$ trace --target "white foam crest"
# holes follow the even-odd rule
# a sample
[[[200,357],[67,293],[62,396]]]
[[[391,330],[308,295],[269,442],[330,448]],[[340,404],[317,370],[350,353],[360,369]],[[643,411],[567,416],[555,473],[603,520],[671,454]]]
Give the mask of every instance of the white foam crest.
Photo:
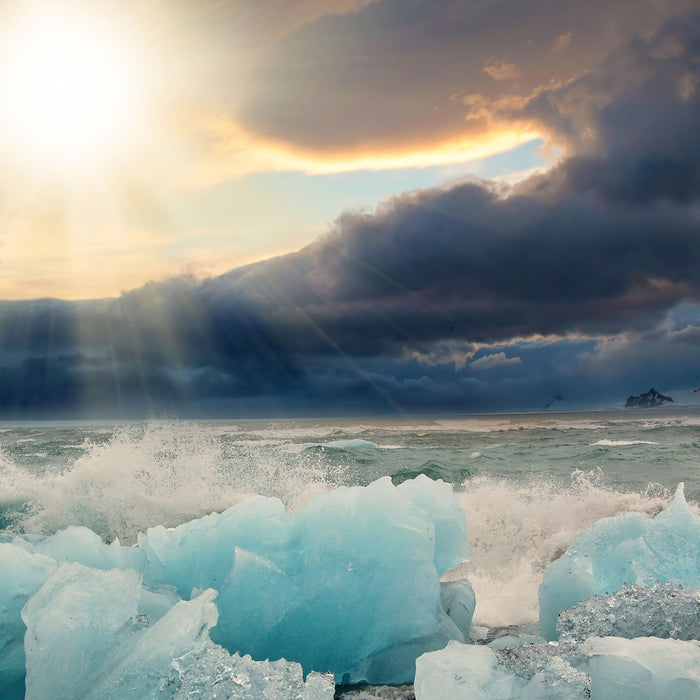
[[[361,449],[382,450],[387,450],[402,449],[402,445],[384,444],[380,444],[367,440],[354,438],[346,440],[335,440],[323,443],[317,443],[307,444],[306,447],[320,447],[347,450]]]
[[[593,443],[592,442],[592,446],[602,446],[607,447],[628,446],[645,444],[646,445],[658,445],[658,442],[643,440],[618,440],[602,439],[598,441]]]
[[[158,524],[170,527],[216,510],[220,511],[254,493],[280,497],[288,508],[295,510],[306,502],[311,494],[326,488],[321,471],[313,461],[313,456],[286,462],[277,451],[248,449],[230,454],[215,427],[204,429],[200,423],[151,422],[143,426],[121,427],[107,443],[90,445],[85,455],[76,460],[71,469],[58,473],[32,474],[8,462],[0,463],[0,483],[3,502],[22,501],[31,503],[30,513],[14,528],[33,533],[49,534],[69,525],[86,525],[108,540],[118,536],[122,542],[133,542],[137,533]]]
[[[549,562],[561,555],[575,536],[598,519],[627,511],[638,511],[653,515],[665,506],[671,496],[659,486],[649,486],[646,493],[622,493],[606,486],[601,472],[588,473],[575,472],[568,486],[539,478],[521,482],[484,476],[474,478],[465,483],[465,491],[458,494],[466,515],[467,525],[473,556],[473,561],[447,575],[451,578],[467,576],[475,589],[477,604],[474,623],[491,627],[535,622],[538,618],[538,590],[544,570]]]
[[[443,432],[453,432],[482,433],[486,434],[533,430],[595,430],[607,427],[607,421],[598,418],[554,417],[540,414],[530,418],[517,414],[511,416],[452,419],[443,419],[436,421],[438,429]]]

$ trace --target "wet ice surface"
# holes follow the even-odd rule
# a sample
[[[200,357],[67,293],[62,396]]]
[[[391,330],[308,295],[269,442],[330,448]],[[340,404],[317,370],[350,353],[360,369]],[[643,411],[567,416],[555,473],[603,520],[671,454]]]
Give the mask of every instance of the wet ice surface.
[[[444,650],[426,654],[418,659],[416,665],[415,690],[416,700],[441,700],[445,698],[484,699],[546,698],[560,700],[572,700],[589,697],[590,679],[585,672],[573,666],[571,660],[577,651],[569,645],[562,647],[558,644],[526,645],[495,651],[487,646],[463,645],[452,641]]]
[[[659,583],[651,587],[634,584],[625,584],[614,593],[596,596],[560,613],[557,623],[557,635],[560,641],[573,641],[595,636],[611,636],[629,638],[650,636],[685,640],[700,639],[700,591],[666,583]]]
[[[588,528],[572,541],[566,552],[547,567],[539,591],[541,632],[544,637],[551,640],[556,639],[556,624],[559,613],[593,596],[613,592],[626,583],[654,585],[658,580],[700,590],[700,519],[688,506],[684,497],[683,484],[680,484],[671,503],[652,520],[639,513],[629,513],[601,519]]]
[[[594,637],[581,642],[527,644],[495,651],[486,646],[464,645],[451,641],[444,650],[428,653],[417,659],[414,689],[416,700],[472,699],[489,700],[575,700],[589,698],[604,700],[686,700],[700,698],[700,642],[669,639],[647,638],[625,639],[614,637]]]
[[[283,660],[258,662],[229,652],[210,641],[209,631],[216,623],[218,614],[213,601],[217,594],[211,588],[190,601],[179,601],[153,624],[139,608],[141,593],[141,576],[132,570],[99,571],[74,563],[62,563],[23,608],[22,618],[27,628],[25,640],[26,662],[26,700],[45,700],[52,697],[117,700],[208,698],[220,697],[247,700],[330,700],[335,692],[332,675],[311,673],[304,683],[301,665]]]
[[[474,591],[467,580],[440,581],[441,575],[470,556],[463,511],[449,485],[421,477],[395,487],[387,477],[364,487],[344,487],[312,497],[307,507],[289,515],[279,499],[256,497],[174,528],[156,527],[139,536],[137,546],[108,545],[88,528],[70,527],[49,537],[8,537],[0,546],[0,685],[4,698],[23,698],[26,673],[27,700],[55,697],[112,698],[250,698],[316,700],[337,695],[358,700],[425,700],[456,698],[576,700],[585,697],[648,700],[700,698],[700,644],[692,640],[700,636],[700,592],[678,585],[696,586],[700,578],[700,520],[685,504],[681,487],[671,505],[652,520],[635,513],[600,520],[574,540],[565,554],[548,567],[542,589],[546,620],[570,599],[575,605],[559,615],[559,641],[546,643],[530,625],[494,630],[470,628],[475,606]],[[351,682],[401,683],[412,679],[417,668],[415,685],[346,687]],[[463,645],[472,636],[489,645]]]
[[[22,698],[26,663],[28,698],[51,698],[58,678],[66,685],[62,697],[150,697],[157,677],[159,697],[187,697],[189,692],[211,696],[207,678],[214,677],[227,689],[236,677],[264,677],[260,662],[274,660],[264,697],[308,697],[297,686],[302,673],[331,671],[339,682],[400,683],[413,680],[415,659],[426,651],[442,648],[450,640],[466,640],[476,601],[468,581],[439,582],[441,574],[470,556],[464,514],[449,485],[423,476],[395,487],[387,476],[365,487],[345,487],[314,496],[305,508],[289,516],[278,499],[255,497],[170,530],[158,525],[139,537],[137,546],[124,547],[116,540],[108,545],[87,528],[70,527],[49,537],[19,536],[0,544],[0,564],[7,573],[0,581],[0,652],[0,685],[4,698]],[[85,666],[85,674],[63,677],[77,663]],[[277,691],[275,677],[287,674]],[[231,697],[249,698],[239,688]],[[237,656],[249,653],[256,662]]]
[[[574,700],[592,697],[596,700],[700,700],[700,591],[700,520],[686,504],[681,484],[671,504],[652,520],[636,512],[599,520],[579,535],[562,556],[547,567],[540,591],[541,633],[552,642],[515,629],[485,645],[466,645],[453,641],[440,651],[427,653],[417,659],[414,689],[417,700],[442,700],[446,698],[494,700]]]

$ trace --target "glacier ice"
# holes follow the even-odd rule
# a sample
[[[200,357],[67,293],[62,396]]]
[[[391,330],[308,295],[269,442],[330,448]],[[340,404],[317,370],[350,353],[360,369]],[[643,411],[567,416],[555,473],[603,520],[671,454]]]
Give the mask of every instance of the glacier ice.
[[[503,654],[510,649],[497,652],[486,646],[476,645],[465,645],[451,641],[445,649],[425,654],[417,659],[414,688],[416,700],[496,700],[524,699],[571,700],[588,697],[589,678],[586,673],[573,667],[559,651],[545,645],[524,645],[512,649],[531,652],[524,661],[516,656],[517,664],[512,660],[504,662]]]
[[[254,658],[284,658],[299,661],[306,670],[332,670],[340,682],[400,682],[412,678],[414,658],[424,651],[463,637],[454,625],[440,620],[440,574],[470,557],[463,512],[449,485],[422,477],[395,487],[388,476],[365,487],[340,488],[313,496],[305,508],[289,516],[278,499],[258,497],[171,530],[158,527],[139,537],[139,547],[147,559],[143,580],[149,584],[173,584],[184,598],[194,589],[209,587],[218,590],[219,623],[212,631],[212,639],[228,649],[252,654]],[[368,660],[389,649],[405,657],[400,676],[384,676],[385,665]]]
[[[135,619],[151,625],[144,634],[150,639],[184,602],[198,600],[206,589],[216,590],[217,621],[212,624],[208,643],[226,648],[215,653],[241,652],[257,659],[283,659],[300,663],[305,673],[332,671],[339,682],[397,683],[413,679],[415,658],[426,651],[442,648],[450,639],[465,641],[476,601],[467,581],[440,584],[440,574],[470,557],[464,514],[449,485],[422,477],[396,487],[388,476],[365,487],[340,488],[313,496],[305,508],[288,515],[279,499],[255,497],[170,530],[158,525],[139,536],[137,545],[105,544],[97,535],[84,527],[71,527],[45,538],[22,536],[0,545],[0,565],[14,573],[0,582],[3,623],[0,644],[13,652],[3,656],[0,669],[18,689],[23,685],[25,661],[22,637],[25,627],[19,615],[23,605],[39,636],[47,633],[34,612],[38,605],[54,623],[63,615],[72,615],[68,591],[88,593],[70,578],[62,562],[111,591],[114,583],[116,621],[100,620],[99,605],[75,613],[75,644],[85,642],[86,655],[99,648],[100,635],[126,634]],[[138,590],[136,609],[123,607],[117,591]],[[38,676],[33,670],[28,677],[36,685]],[[215,663],[226,667],[228,656]],[[36,661],[37,648],[31,647],[31,656]],[[91,579],[101,572],[107,579]]]
[[[212,638],[229,649],[250,650],[256,656],[283,657],[301,662],[304,669],[331,669],[344,684],[365,680],[373,682],[399,682],[412,679],[415,656],[436,645],[461,636],[455,627],[440,625],[440,575],[469,556],[463,513],[449,487],[424,477],[415,481],[420,487],[415,493],[403,485],[395,487],[387,476],[365,487],[340,488],[312,497],[307,507],[288,518],[287,546],[278,550],[267,542],[243,556],[237,551],[231,572],[223,584],[219,601],[220,623],[212,632]],[[385,675],[389,667],[371,658],[388,650],[405,658],[400,677]]]
[[[467,579],[459,579],[440,583],[440,590],[441,605],[445,613],[461,632],[465,640],[469,640],[471,625],[476,605],[476,599],[473,588]]]
[[[25,605],[22,616],[27,628],[25,645],[27,657],[26,700],[44,700],[50,697],[80,697],[86,700],[134,700],[203,697],[219,697],[247,699],[331,700],[334,692],[333,676],[311,673],[305,684],[300,664],[282,660],[257,662],[237,654],[232,655],[210,641],[209,631],[217,619],[214,590],[208,589],[192,600],[178,602],[153,625],[137,612],[142,589],[140,575],[132,570],[101,571],[73,563],[64,563],[53,572],[41,588]]]
[[[28,599],[36,593],[56,566],[56,561],[45,556],[28,552],[21,548],[8,543],[0,543],[0,615],[0,688],[6,698],[24,698],[25,655],[24,646],[25,627],[20,617],[21,611]]]
[[[628,513],[599,520],[574,539],[562,556],[548,565],[539,591],[541,631],[544,637],[551,640],[556,638],[556,621],[560,611],[569,608],[594,595],[614,592],[624,583],[654,584],[659,581],[700,589],[700,519],[689,508],[684,497],[683,484],[679,484],[672,502],[654,518],[650,519],[639,513]]]
[[[607,637],[587,639],[582,645],[583,652],[588,655],[591,680],[591,697],[597,700],[663,700],[700,700],[700,642],[669,639],[646,638],[626,639]]]
[[[634,584],[623,584],[616,592],[593,597],[561,612],[558,617],[556,629],[560,641],[581,641],[591,637],[611,636],[628,638],[641,637],[675,638],[685,640],[700,639],[700,591],[666,583],[659,583],[653,586]]]
[[[424,654],[416,660],[415,700],[496,700],[574,700],[588,698],[595,700],[690,700],[700,699],[700,642],[649,637],[632,639],[594,637],[582,642],[527,644],[494,651],[488,647],[450,642],[445,649]]]
[[[143,567],[145,583],[167,583],[176,587],[181,596],[189,598],[193,589],[203,589],[209,587],[219,590],[233,567],[236,547],[257,552],[266,557],[283,556],[287,551],[289,534],[284,506],[279,499],[257,496],[244,500],[221,513],[214,513],[170,529],[159,525],[138,536],[138,550],[145,555],[146,561]]]

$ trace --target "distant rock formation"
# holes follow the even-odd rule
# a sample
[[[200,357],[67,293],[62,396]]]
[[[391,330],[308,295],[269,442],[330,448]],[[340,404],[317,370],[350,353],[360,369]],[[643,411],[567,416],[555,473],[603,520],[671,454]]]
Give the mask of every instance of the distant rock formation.
[[[648,392],[638,395],[632,395],[627,398],[625,405],[626,408],[651,408],[660,406],[666,402],[673,402],[673,398],[665,396],[658,392],[652,387]]]

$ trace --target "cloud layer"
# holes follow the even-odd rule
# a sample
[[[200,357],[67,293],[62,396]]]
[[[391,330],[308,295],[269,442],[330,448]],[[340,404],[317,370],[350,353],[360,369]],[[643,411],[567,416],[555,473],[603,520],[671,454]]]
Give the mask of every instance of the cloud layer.
[[[127,414],[172,411],[182,414],[471,410],[537,409],[558,393],[580,405],[599,405],[654,386],[662,390],[696,383],[700,308],[700,12],[671,19],[653,37],[628,39],[593,71],[565,84],[542,90],[519,106],[493,106],[502,119],[530,120],[569,144],[571,155],[549,172],[524,182],[509,193],[483,182],[409,193],[384,203],[375,213],[344,212],[325,236],[300,251],[243,268],[203,282],[182,278],[151,284],[115,299],[80,303],[49,301],[5,303],[0,307],[0,403],[8,415],[71,413]],[[314,41],[333,43],[335,22],[361,21],[370,11],[383,28],[394,4],[383,1],[350,15],[329,18]],[[402,30],[410,40],[417,16],[426,22],[427,6],[412,1]],[[546,41],[552,50],[565,51],[567,23],[549,27]],[[317,132],[317,147],[344,145]],[[426,25],[449,40],[448,24]],[[463,3],[454,3],[455,21],[461,28]],[[343,134],[348,144],[361,132]],[[377,124],[377,140],[387,125]]]

